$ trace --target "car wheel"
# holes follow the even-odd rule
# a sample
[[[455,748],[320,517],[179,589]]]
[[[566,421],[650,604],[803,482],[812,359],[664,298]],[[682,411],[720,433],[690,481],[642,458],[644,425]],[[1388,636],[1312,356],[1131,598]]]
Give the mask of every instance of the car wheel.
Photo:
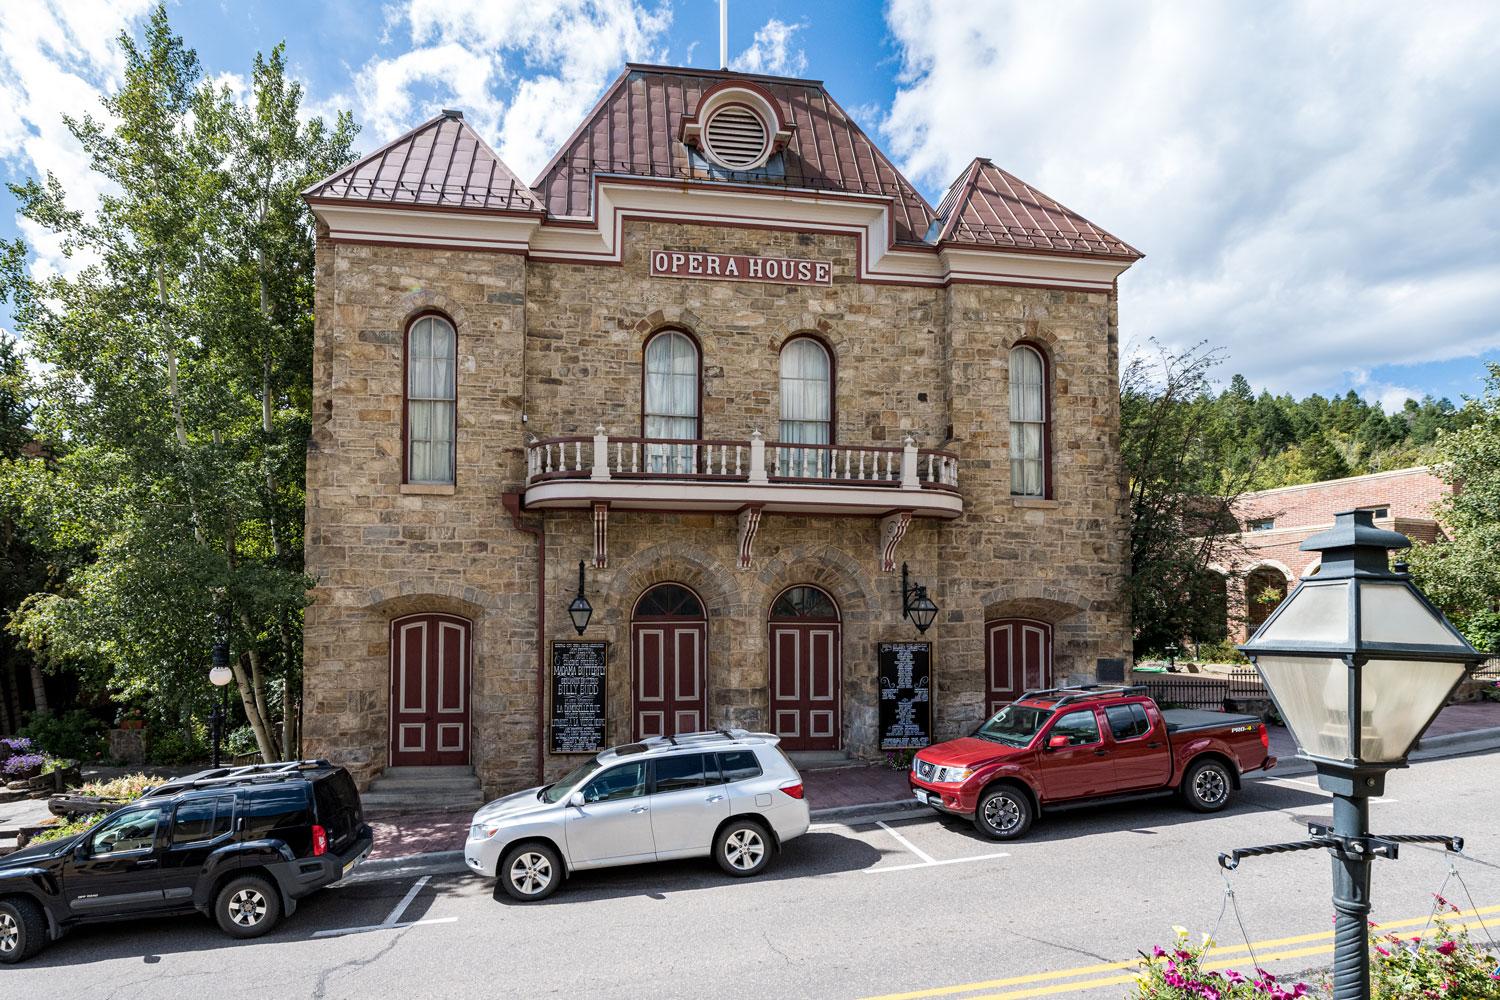
[[[11,964],[23,961],[38,952],[46,943],[46,918],[39,905],[32,900],[22,897],[15,897],[0,901],[0,963]]]
[[[1229,803],[1233,787],[1233,780],[1228,768],[1221,762],[1214,760],[1203,760],[1191,766],[1184,778],[1181,787],[1184,798],[1189,807],[1195,811],[1206,813],[1219,811]]]
[[[735,877],[748,877],[759,873],[769,864],[772,844],[769,834],[761,824],[748,820],[737,820],[724,826],[715,839],[714,856],[720,867],[728,874]]]
[[[545,844],[533,843],[520,845],[507,852],[498,870],[498,877],[508,894],[517,901],[530,902],[545,899],[556,891],[563,878],[563,865],[555,850]]]
[[[1033,821],[1033,809],[1029,798],[1024,791],[1014,786],[1001,785],[983,794],[976,806],[973,823],[980,832],[994,840],[1015,840],[1025,835]]]
[[[221,930],[232,937],[246,939],[261,936],[275,927],[281,916],[281,903],[279,893],[269,881],[259,876],[243,876],[227,881],[217,894],[213,913]]]

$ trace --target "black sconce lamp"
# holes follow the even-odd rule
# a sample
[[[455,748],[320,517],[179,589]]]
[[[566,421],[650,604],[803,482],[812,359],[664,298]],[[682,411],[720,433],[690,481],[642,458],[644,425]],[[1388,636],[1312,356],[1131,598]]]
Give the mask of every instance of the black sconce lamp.
[[[582,635],[585,631],[592,614],[592,607],[585,595],[584,586],[585,562],[580,560],[578,570],[579,577],[577,594],[568,607],[568,613],[576,630],[577,634]]]
[[[909,584],[908,564],[902,563],[902,581],[903,615],[913,623],[920,633],[925,633],[934,620],[939,610],[938,606],[928,597],[925,586]]]

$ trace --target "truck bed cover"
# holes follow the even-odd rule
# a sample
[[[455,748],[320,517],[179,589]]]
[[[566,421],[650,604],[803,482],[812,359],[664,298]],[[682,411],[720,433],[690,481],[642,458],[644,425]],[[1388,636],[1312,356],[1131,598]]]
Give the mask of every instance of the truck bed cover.
[[[1204,710],[1184,709],[1161,709],[1169,734],[1190,733],[1203,730],[1242,725],[1261,725],[1261,721],[1257,716]]]

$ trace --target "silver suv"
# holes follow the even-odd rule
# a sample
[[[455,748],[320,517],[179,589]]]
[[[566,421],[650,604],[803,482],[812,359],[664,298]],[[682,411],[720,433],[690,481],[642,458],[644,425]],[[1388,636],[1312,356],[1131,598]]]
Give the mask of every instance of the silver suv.
[[[466,864],[478,874],[497,877],[512,898],[530,902],[548,897],[569,873],[593,868],[712,855],[725,872],[737,878],[759,874],[769,862],[771,852],[809,829],[809,812],[800,775],[778,747],[779,737],[738,729],[648,739],[605,750],[552,784],[515,793],[489,803],[475,814],[464,851]]]

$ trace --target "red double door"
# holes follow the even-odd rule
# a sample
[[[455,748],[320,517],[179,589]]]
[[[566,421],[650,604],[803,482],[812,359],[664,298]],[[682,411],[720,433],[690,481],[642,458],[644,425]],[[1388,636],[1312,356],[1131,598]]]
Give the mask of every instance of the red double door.
[[[470,690],[471,624],[466,618],[442,614],[420,614],[399,618],[391,622],[390,765],[462,765],[470,762]]]
[[[991,716],[1004,705],[1015,700],[1025,691],[1050,687],[1052,683],[1052,626],[1047,622],[1012,617],[988,622],[986,627],[987,641],[986,657],[988,662],[987,711]]]
[[[702,621],[637,621],[632,624],[632,654],[635,739],[698,732],[707,728],[706,661],[707,623]]]
[[[840,746],[841,682],[841,638],[839,622],[772,622],[769,626],[770,663],[770,688],[769,711],[773,732],[780,736],[782,748],[788,750],[837,750]]]

